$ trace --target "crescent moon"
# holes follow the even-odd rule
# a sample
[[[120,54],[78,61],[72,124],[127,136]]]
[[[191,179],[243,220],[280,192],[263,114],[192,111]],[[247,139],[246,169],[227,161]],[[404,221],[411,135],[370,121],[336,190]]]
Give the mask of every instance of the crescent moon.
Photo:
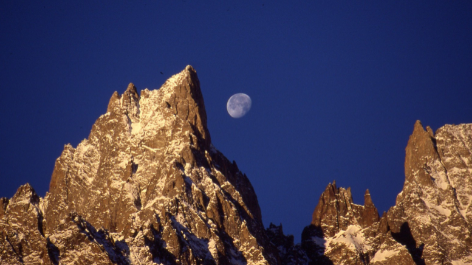
[[[232,95],[229,99],[227,103],[227,110],[230,116],[234,118],[240,118],[244,116],[250,110],[252,103],[251,98],[247,95],[243,93],[239,93]]]

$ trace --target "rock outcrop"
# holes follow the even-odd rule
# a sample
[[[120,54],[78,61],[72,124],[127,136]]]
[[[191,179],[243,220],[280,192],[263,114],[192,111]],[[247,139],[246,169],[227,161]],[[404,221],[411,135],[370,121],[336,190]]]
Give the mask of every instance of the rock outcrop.
[[[372,250],[369,245],[372,243],[372,236],[376,234],[372,229],[379,220],[378,212],[372,201],[368,189],[364,196],[365,205],[364,206],[353,203],[352,195],[350,189],[337,188],[335,182],[329,184],[321,196],[319,202],[314,211],[311,224],[305,228],[302,234],[302,246],[311,260],[311,264],[339,264],[343,263],[348,264],[365,264],[368,260],[368,256],[372,254]]]
[[[323,192],[313,213],[311,224],[303,230],[301,244],[294,244],[293,237],[284,235],[282,227],[271,224],[265,231],[256,194],[247,176],[213,146],[207,126],[204,102],[196,72],[190,65],[181,72],[171,77],[157,90],[143,90],[139,93],[134,85],[130,84],[121,96],[117,91],[111,96],[106,113],[100,116],[93,126],[90,135],[76,147],[66,145],[61,155],[56,161],[48,192],[44,198],[39,197],[29,184],[22,185],[11,199],[0,198],[0,264],[288,264],[472,264],[472,124],[446,125],[434,132],[427,126],[426,131],[418,120],[406,147],[405,182],[394,206],[380,216],[367,189],[364,196],[364,205],[354,204],[350,189],[338,188],[335,182],[329,184]]]
[[[2,199],[0,206],[1,247],[0,252],[1,263],[102,264],[276,264],[277,254],[267,238],[263,225],[257,197],[247,176],[240,172],[236,164],[229,161],[212,145],[206,122],[206,114],[202,95],[196,71],[188,65],[182,72],[172,77],[158,90],[144,90],[139,93],[132,83],[121,96],[115,91],[110,100],[107,110],[93,125],[90,135],[75,148],[70,145],[65,146],[61,156],[57,159],[50,183],[50,189],[45,198],[39,198],[28,184],[21,187],[11,200]]]
[[[364,206],[353,204],[350,189],[337,188],[334,184],[329,184],[315,209],[312,224],[304,229],[302,237],[302,246],[313,264],[472,264],[472,145],[472,124],[447,125],[437,130],[435,135],[428,126],[425,131],[418,120],[406,147],[405,170],[405,181],[403,189],[397,197],[396,204],[379,218],[368,191],[366,193]]]
[[[0,199],[0,264],[36,264],[47,263],[50,259],[49,243],[47,239],[44,235],[43,218],[41,207],[41,199],[29,184],[20,187],[12,198],[8,200],[4,198]]]
[[[406,178],[403,189],[396,199],[396,205],[389,210],[386,217],[390,232],[402,246],[407,248],[416,264],[472,264],[472,220],[471,216],[472,186],[472,124],[464,124],[455,126],[447,125],[437,130],[435,136],[428,126],[426,132],[418,120],[410,137],[406,150],[405,171]],[[381,244],[380,251],[394,251],[400,248],[394,248],[389,244]],[[390,257],[395,258],[395,254],[387,257],[383,256],[379,264],[391,264]],[[374,260],[379,260],[374,255]]]

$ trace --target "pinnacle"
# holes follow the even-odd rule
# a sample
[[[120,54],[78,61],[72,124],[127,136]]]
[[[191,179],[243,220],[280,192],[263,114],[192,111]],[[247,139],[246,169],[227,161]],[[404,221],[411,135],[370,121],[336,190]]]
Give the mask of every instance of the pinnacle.
[[[196,71],[191,65],[187,65],[185,68],[185,70],[190,71],[196,72]]]
[[[135,86],[132,82],[130,82],[126,90],[128,92],[137,93],[137,90]]]
[[[284,236],[282,224],[278,226],[271,223],[265,233],[256,194],[246,175],[240,172],[235,161],[231,162],[212,146],[207,126],[204,103],[195,69],[188,64],[184,70],[170,78],[159,90],[143,90],[140,98],[134,84],[130,82],[123,94],[113,93],[108,108],[108,113],[100,117],[94,125],[90,137],[74,148],[69,144],[65,145],[63,153],[56,161],[49,192],[43,200],[28,183],[20,187],[12,199],[0,198],[0,228],[2,233],[11,237],[0,237],[0,246],[7,246],[0,255],[0,260],[10,264],[19,263],[14,258],[46,257],[40,263],[57,263],[59,252],[62,263],[70,263],[69,257],[86,258],[96,263],[128,263],[128,257],[150,261],[156,258],[167,264],[187,258],[189,253],[195,253],[195,260],[211,258],[214,251],[229,254],[216,257],[227,265],[235,260],[246,260],[248,264],[277,264],[268,258],[279,255],[283,265],[294,256],[297,264],[305,264],[308,259],[318,264],[324,258],[340,265],[367,258],[374,262],[380,258],[389,264],[420,260],[424,247],[424,258],[428,263],[435,264],[442,260],[459,260],[464,264],[470,261],[466,255],[470,255],[470,229],[468,229],[469,201],[461,202],[460,196],[470,198],[469,174],[471,165],[465,158],[472,148],[472,125],[439,128],[435,137],[430,126],[424,128],[420,121],[416,121],[406,149],[405,168],[405,185],[394,206],[380,218],[377,209],[373,203],[369,189],[364,192],[364,205],[353,204],[351,188],[337,187],[335,179],[326,186],[313,213],[311,225],[305,228],[302,235],[302,245],[293,245],[293,236]],[[436,231],[455,239],[450,242],[434,236]],[[231,243],[242,241],[246,242],[244,248]],[[28,244],[24,244],[23,235],[28,235]],[[209,218],[200,218],[203,212]],[[115,245],[116,239],[124,243]],[[17,256],[17,249],[24,251]],[[73,242],[66,246],[61,242]]]
[[[25,197],[29,200],[36,202],[39,201],[39,198],[35,191],[29,183],[26,183],[18,188],[17,192],[14,195],[12,199],[12,201],[21,201],[20,197],[21,198],[23,198]]]
[[[426,130],[433,139],[434,137],[434,133],[430,126],[426,126]]]
[[[417,120],[414,125],[414,127],[413,134],[417,133],[424,132],[424,129],[422,124],[420,120]]]
[[[432,135],[432,130],[425,131],[420,121],[418,119],[415,123],[413,132],[410,137],[406,148],[405,165],[405,177],[406,175],[405,183],[418,183],[423,185],[430,186],[433,184],[431,179],[424,169],[425,162],[430,158],[434,158],[438,156],[434,143],[434,139]]]
[[[369,190],[370,189],[367,189],[364,196],[364,206],[374,206],[374,204],[373,204]]]
[[[183,120],[188,121],[197,132],[198,137],[205,149],[209,148],[209,144],[211,143],[210,135],[207,128],[207,119],[203,96],[201,91],[198,77],[195,70],[192,66],[187,65],[184,70],[168,79],[161,88],[160,90],[164,90],[163,93],[167,95],[166,104],[173,110],[175,110],[176,115]],[[186,102],[186,104],[181,104],[181,102]]]

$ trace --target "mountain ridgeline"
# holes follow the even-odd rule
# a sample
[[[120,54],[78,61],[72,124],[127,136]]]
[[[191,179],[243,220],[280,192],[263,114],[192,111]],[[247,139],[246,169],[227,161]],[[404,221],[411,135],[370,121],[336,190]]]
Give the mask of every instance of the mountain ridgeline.
[[[0,198],[0,264],[456,264],[472,264],[472,124],[446,125],[434,132],[427,126],[426,131],[418,120],[406,148],[404,187],[397,197],[395,205],[380,216],[367,190],[364,196],[364,205],[353,204],[351,191],[330,182],[322,194],[312,216],[312,221],[303,231],[301,244],[294,244],[292,236],[283,234],[282,226],[270,225],[266,230],[263,226],[261,212],[255,192],[247,176],[241,172],[235,162],[231,162],[212,145],[207,125],[204,102],[196,72],[190,65],[181,72],[171,77],[157,90],[143,90],[139,93],[132,83],[123,94],[115,92],[110,99],[106,113],[100,116],[93,126],[89,136],[76,147],[66,144],[60,157],[56,160],[49,190],[44,198],[40,197],[29,184],[22,185],[12,198]]]

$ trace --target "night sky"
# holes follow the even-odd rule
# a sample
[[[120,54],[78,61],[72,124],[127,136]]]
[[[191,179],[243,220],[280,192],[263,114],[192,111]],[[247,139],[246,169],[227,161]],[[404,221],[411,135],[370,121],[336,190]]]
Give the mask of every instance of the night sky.
[[[355,203],[363,204],[363,194],[368,188],[380,214],[392,206],[403,185],[405,148],[416,119],[435,130],[445,124],[472,123],[472,1],[283,1],[186,1],[83,1],[0,1],[0,79],[2,87],[0,101],[1,121],[0,140],[0,197],[12,197],[19,186],[29,182],[41,197],[46,194],[55,161],[68,142],[75,146],[88,135],[95,120],[106,111],[108,102],[113,92],[123,93],[131,81],[139,89],[157,89],[169,78],[190,64],[197,70],[205,103],[212,142],[230,161],[235,160],[241,171],[247,174],[257,193],[265,225],[283,223],[284,233],[293,234],[298,243],[303,228],[310,223],[312,213],[323,190],[333,179],[340,187],[351,187]],[[242,92],[252,97],[252,109],[244,118],[232,119],[226,111],[226,102],[231,95]]]

